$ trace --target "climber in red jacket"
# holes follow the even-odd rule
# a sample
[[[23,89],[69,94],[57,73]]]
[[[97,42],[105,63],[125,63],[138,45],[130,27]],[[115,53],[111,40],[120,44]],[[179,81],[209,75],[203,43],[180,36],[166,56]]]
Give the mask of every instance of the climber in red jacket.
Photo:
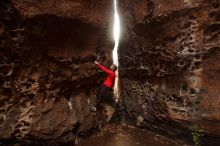
[[[105,97],[108,93],[109,92],[111,91],[114,86],[115,78],[116,74],[115,76],[115,71],[117,70],[117,66],[113,64],[113,65],[110,66],[110,69],[105,68],[104,66],[100,64],[96,61],[95,60],[95,64],[102,70],[106,73],[108,74],[108,75],[105,80],[104,82],[99,88],[97,95],[97,97],[96,107],[94,107],[93,108],[90,104],[89,107],[90,105],[90,110],[93,111],[97,111],[97,109],[95,108],[97,107],[98,109],[100,106],[100,104],[101,98]]]

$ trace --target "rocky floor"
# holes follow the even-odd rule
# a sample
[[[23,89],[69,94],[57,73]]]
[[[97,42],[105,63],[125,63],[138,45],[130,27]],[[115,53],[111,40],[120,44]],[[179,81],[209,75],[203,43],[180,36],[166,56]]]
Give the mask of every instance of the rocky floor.
[[[147,130],[142,129],[144,130],[139,129],[129,126],[130,127],[119,125],[108,125],[100,132],[95,134],[87,139],[78,143],[80,144],[77,146],[177,146],[177,144],[160,136],[160,135],[155,134]]]

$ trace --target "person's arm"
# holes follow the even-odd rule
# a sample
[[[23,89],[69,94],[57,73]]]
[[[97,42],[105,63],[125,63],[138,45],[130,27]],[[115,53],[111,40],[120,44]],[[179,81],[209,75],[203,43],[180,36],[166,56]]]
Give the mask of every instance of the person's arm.
[[[109,74],[112,74],[114,72],[106,68],[102,65],[100,64],[96,61],[95,62],[95,63],[100,69]]]

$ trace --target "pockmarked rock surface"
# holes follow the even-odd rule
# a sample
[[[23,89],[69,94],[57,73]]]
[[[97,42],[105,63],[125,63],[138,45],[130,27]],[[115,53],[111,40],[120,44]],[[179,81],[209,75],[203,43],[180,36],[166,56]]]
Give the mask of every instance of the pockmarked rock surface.
[[[127,115],[127,119],[132,123],[139,126],[146,126],[153,129],[157,129],[171,135],[178,135],[185,137],[193,127],[204,130],[205,136],[209,137],[220,137],[220,104],[219,100],[220,90],[219,91],[220,79],[219,69],[220,61],[220,0],[211,0],[207,1],[203,0],[139,0],[124,0],[120,2],[120,7],[123,30],[119,52],[121,93],[121,97],[124,104]]]
[[[94,114],[89,111],[88,104],[94,104],[96,97],[96,90],[100,80],[100,74],[94,62],[97,59],[107,66],[111,61],[111,52],[114,44],[109,34],[111,29],[109,23],[112,13],[112,1],[97,1],[77,0],[79,1],[65,0],[30,1],[16,0],[11,1],[5,0],[0,0],[0,98],[0,139],[3,144],[8,142],[13,143],[54,145],[67,143],[75,141],[76,137],[88,134],[92,129],[97,127],[102,122],[106,120],[105,114],[100,113]]]

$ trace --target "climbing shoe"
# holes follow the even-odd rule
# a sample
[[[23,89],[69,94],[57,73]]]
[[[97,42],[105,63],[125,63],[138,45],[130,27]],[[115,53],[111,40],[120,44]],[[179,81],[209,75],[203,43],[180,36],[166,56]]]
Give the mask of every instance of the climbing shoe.
[[[89,110],[93,112],[96,112],[97,110],[98,109],[94,106],[90,105],[88,105]]]

